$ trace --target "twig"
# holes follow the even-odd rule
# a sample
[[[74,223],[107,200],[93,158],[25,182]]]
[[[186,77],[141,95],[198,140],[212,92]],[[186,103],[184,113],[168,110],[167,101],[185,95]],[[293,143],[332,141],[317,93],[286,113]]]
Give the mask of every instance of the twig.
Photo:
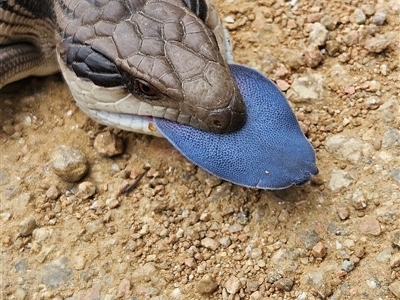
[[[140,181],[146,174],[149,170],[151,168],[147,166],[145,167],[144,168],[144,172],[143,172],[130,184],[125,185],[120,191],[118,194],[118,196],[123,194],[126,196],[135,188]]]

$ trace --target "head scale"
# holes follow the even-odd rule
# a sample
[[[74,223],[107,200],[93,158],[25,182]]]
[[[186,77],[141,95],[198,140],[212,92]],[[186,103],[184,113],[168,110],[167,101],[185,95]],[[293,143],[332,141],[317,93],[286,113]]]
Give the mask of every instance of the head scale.
[[[56,7],[57,18],[61,43],[61,57],[64,62],[81,79],[90,80],[96,85],[111,88],[122,88],[133,97],[124,97],[124,102],[114,106],[114,112],[137,114],[140,110],[136,108],[142,101],[154,107],[154,116],[164,118],[216,133],[231,132],[241,128],[246,120],[245,107],[242,97],[219,50],[218,45],[212,32],[182,1],[147,1],[98,1],[96,6],[92,1],[81,1],[72,8],[67,5]]]

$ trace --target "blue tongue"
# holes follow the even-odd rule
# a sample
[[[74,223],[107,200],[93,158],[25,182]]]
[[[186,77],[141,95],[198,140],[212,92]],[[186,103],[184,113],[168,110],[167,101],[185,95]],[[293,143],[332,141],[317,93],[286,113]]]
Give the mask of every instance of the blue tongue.
[[[164,119],[154,118],[156,126],[163,135],[188,159],[218,177],[242,186],[264,189],[281,189],[305,183],[318,172],[315,162],[315,154],[314,150],[303,134],[295,117],[286,99],[273,82],[256,70],[240,65],[230,65],[230,70],[240,90],[246,104],[247,114],[247,121],[244,127],[238,131],[227,134],[218,134],[206,132],[184,125]]]

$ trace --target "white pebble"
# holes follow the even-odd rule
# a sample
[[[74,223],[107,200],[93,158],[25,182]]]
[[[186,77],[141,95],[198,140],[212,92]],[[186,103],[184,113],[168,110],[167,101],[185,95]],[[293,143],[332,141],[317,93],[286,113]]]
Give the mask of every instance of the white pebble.
[[[235,20],[232,16],[228,16],[224,18],[224,19],[226,23],[230,23],[231,24],[235,22]]]

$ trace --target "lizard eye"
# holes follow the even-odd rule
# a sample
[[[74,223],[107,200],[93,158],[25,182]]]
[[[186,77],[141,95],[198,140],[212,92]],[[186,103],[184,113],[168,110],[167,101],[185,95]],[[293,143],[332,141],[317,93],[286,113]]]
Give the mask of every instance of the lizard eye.
[[[137,80],[137,86],[139,91],[143,94],[147,96],[152,97],[156,96],[159,92],[158,89],[157,89],[148,83],[144,81],[140,80]]]

